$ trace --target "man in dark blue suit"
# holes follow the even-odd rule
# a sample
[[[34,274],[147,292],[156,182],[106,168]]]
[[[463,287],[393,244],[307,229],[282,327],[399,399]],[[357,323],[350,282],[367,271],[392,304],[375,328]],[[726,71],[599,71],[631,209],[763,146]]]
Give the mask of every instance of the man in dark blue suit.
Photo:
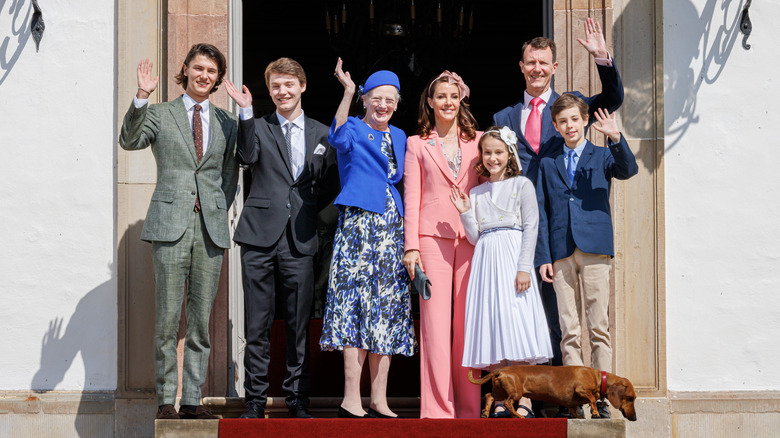
[[[554,126],[563,137],[564,141],[559,154],[542,158],[538,168],[537,195],[539,199],[539,235],[535,263],[539,265],[542,279],[547,282],[552,281],[555,290],[563,339],[561,343],[564,365],[583,365],[581,344],[580,309],[584,301],[591,351],[591,367],[610,372],[612,364],[612,352],[610,343],[608,309],[610,286],[610,259],[614,255],[613,232],[609,201],[612,178],[627,179],[639,172],[635,158],[618,129],[615,114],[599,109],[592,112],[599,123],[592,127],[608,137],[608,148],[597,147],[585,139],[585,130],[589,121],[589,107],[582,99],[572,94],[564,94],[552,105],[551,114]],[[610,418],[607,406],[599,400],[598,411],[602,418]]]
[[[555,131],[550,114],[550,108],[560,95],[552,89],[552,78],[558,66],[556,58],[557,52],[555,42],[548,38],[538,37],[524,43],[522,49],[522,59],[519,63],[525,79],[526,86],[523,99],[493,115],[493,125],[510,127],[518,135],[520,142],[518,146],[523,175],[535,182],[540,158],[561,154],[562,137]],[[586,39],[576,39],[594,57],[602,87],[602,93],[587,97],[578,92],[571,92],[584,100],[591,110],[589,120],[593,120],[592,115],[596,108],[603,108],[611,112],[615,111],[622,105],[624,94],[622,80],[607,49],[605,39],[598,23],[589,18],[585,22]]]
[[[523,44],[522,51],[522,59],[519,63],[525,79],[526,87],[523,94],[523,99],[495,114],[493,118],[493,125],[509,127],[518,134],[519,142],[518,149],[523,175],[536,183],[539,161],[544,157],[554,157],[561,154],[563,139],[554,129],[550,112],[551,106],[559,96],[552,88],[552,78],[558,66],[556,59],[557,52],[555,42],[548,38],[538,37]],[[576,92],[592,108],[605,108],[612,112],[619,108],[623,100],[623,86],[618,72],[607,50],[605,40],[598,23],[589,18],[585,22],[586,39],[577,40],[594,57],[602,87],[602,93],[589,97]],[[539,281],[542,299],[548,324],[554,355],[552,365],[562,365],[560,348],[561,336],[555,293],[551,283]],[[568,414],[568,408],[561,411]],[[541,278],[537,270],[537,279]]]

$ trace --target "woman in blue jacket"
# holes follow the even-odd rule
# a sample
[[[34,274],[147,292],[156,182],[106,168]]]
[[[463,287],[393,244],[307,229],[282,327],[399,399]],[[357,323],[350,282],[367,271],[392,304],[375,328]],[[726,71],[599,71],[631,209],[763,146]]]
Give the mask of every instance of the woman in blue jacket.
[[[355,85],[348,72],[344,72],[339,58],[335,74],[344,88],[344,94],[329,132],[329,142],[337,151],[341,191],[335,202],[340,211],[338,230],[335,237],[323,326],[323,334],[320,343],[322,350],[343,350],[346,393],[338,414],[340,418],[396,418],[387,405],[386,388],[391,354],[413,355],[417,349],[412,318],[408,275],[402,262],[404,252],[403,203],[396,186],[402,180],[406,137],[401,130],[389,124],[400,98],[400,84],[396,74],[383,70],[372,74],[361,88],[363,105],[366,111],[364,117],[348,117],[349,106],[355,92]],[[363,410],[360,392],[360,375],[367,356],[371,377],[371,394],[368,414]]]

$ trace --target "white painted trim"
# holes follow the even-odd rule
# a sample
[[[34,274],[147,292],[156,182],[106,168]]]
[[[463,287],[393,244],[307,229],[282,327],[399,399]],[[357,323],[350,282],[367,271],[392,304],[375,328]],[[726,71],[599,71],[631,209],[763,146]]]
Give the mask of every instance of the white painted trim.
[[[228,254],[229,260],[229,318],[231,329],[230,369],[232,374],[234,385],[229,391],[230,396],[244,396],[244,353],[246,345],[244,317],[244,297],[241,267],[240,247],[232,242],[232,237],[239,220],[243,206],[243,170],[239,172],[238,188],[235,199],[229,214],[231,241],[231,247]],[[230,0],[229,7],[229,45],[230,63],[228,75],[239,88],[243,82],[243,19],[242,0]],[[238,106],[231,100],[230,107],[234,113],[238,114]]]

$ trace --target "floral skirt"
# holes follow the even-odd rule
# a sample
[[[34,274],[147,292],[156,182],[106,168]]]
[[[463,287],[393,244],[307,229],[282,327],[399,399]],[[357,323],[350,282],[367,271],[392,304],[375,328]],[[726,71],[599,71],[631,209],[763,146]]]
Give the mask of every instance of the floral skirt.
[[[323,324],[323,332],[320,342],[322,350],[342,350],[344,345],[364,349],[371,353],[386,355],[401,354],[408,356],[414,355],[417,348],[412,317],[408,275],[402,263],[403,253],[403,220],[399,215],[389,187],[386,192],[386,204],[384,213],[380,214],[353,207],[343,207],[340,213],[338,229],[335,236]]]

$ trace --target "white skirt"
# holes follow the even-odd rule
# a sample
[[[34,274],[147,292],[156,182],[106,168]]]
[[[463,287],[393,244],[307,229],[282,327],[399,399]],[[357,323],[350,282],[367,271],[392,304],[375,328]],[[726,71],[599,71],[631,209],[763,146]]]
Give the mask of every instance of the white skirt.
[[[528,290],[516,293],[515,282],[523,235],[522,231],[515,229],[503,229],[482,234],[476,244],[467,292],[466,303],[463,367],[484,368],[505,360],[535,364],[547,362],[552,356],[549,332],[540,296],[535,273],[531,272],[531,286]]]

